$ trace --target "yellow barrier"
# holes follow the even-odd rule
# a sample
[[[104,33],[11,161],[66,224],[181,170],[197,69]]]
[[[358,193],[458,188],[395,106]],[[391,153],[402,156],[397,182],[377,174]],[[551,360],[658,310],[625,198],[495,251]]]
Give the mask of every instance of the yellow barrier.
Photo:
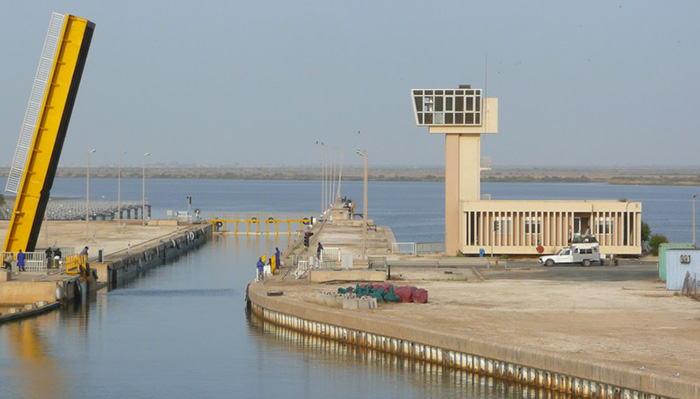
[[[71,275],[76,275],[80,274],[81,266],[82,270],[86,270],[86,266],[88,258],[88,255],[84,255],[76,254],[78,255],[73,255],[66,257],[66,274]]]
[[[215,232],[226,233],[231,231],[227,228],[229,223],[234,223],[234,234],[252,234],[261,235],[261,224],[265,224],[265,235],[293,234],[304,229],[304,224],[308,224],[310,222],[309,218],[297,219],[276,219],[270,218],[263,220],[254,218],[250,219],[211,219],[210,222],[213,226],[213,231]],[[280,233],[279,228],[279,223],[287,223],[287,231]],[[239,223],[246,223],[246,232],[240,232],[239,230]],[[270,225],[274,223],[274,232],[270,232]],[[298,229],[293,229],[292,224],[298,224]],[[255,231],[251,232],[253,225]]]

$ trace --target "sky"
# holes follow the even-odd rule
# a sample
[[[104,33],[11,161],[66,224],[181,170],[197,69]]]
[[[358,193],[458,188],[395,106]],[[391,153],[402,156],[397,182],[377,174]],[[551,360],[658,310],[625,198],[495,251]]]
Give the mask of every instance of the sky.
[[[588,167],[659,166],[700,167],[699,71],[700,1],[613,1],[368,1],[196,1],[170,0],[135,1],[1,0],[0,5],[0,95],[0,166],[10,165],[52,10],[95,21],[96,28],[61,158],[61,166],[84,166],[89,148],[96,148],[90,163],[99,166],[115,165],[122,150],[125,165],[141,165],[145,151],[151,153],[147,164],[256,167],[321,165],[322,149],[314,143],[320,141],[342,153],[345,165],[361,165],[356,148],[368,149],[370,164],[389,166],[439,166],[444,164],[444,138],[415,125],[409,90],[416,88],[454,88],[463,83],[486,89],[488,97],[499,97],[499,132],[482,140],[482,156],[491,156],[495,168],[513,166],[546,167]]]

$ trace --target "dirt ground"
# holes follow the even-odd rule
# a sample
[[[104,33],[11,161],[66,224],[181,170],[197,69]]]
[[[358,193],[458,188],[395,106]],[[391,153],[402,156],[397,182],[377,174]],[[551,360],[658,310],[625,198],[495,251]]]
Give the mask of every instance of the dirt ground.
[[[678,372],[681,379],[700,381],[700,302],[666,291],[664,283],[654,278],[656,265],[648,264],[602,268],[553,268],[529,268],[508,272],[479,269],[483,281],[470,269],[438,269],[392,268],[392,275],[400,278],[392,282],[397,285],[414,285],[429,290],[429,304],[382,304],[375,310],[344,310],[348,312],[364,312],[384,319],[409,320],[433,328],[505,343],[527,346],[563,354],[607,361],[652,373],[671,376]],[[288,278],[283,281],[267,281],[267,285],[281,289],[290,300],[312,302],[314,293],[333,290],[352,283],[316,285]],[[586,273],[602,272],[634,277],[617,281],[586,281]],[[508,273],[519,273],[518,278],[511,278]],[[562,273],[571,275],[570,279],[562,278]],[[550,273],[558,278],[549,279]]]

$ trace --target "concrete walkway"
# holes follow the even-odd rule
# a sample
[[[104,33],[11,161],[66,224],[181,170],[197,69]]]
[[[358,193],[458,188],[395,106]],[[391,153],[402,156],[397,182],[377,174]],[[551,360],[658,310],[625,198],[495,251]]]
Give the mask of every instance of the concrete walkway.
[[[326,308],[331,314],[347,315],[366,320],[362,325],[371,325],[375,322],[395,323],[396,327],[410,325],[417,330],[463,338],[465,342],[474,340],[548,354],[555,358],[585,363],[591,367],[608,367],[640,382],[663,381],[665,388],[677,384],[695,395],[682,397],[700,397],[700,302],[665,290],[665,284],[656,278],[656,265],[652,262],[638,262],[621,266],[544,268],[537,265],[522,265],[512,262],[512,270],[479,269],[476,275],[471,268],[450,268],[392,267],[392,284],[409,285],[429,289],[429,304],[400,303],[382,304],[375,310],[349,310]],[[277,276],[264,282],[262,289],[284,291],[284,295],[274,301],[308,309],[306,315],[316,314],[321,307],[315,301],[316,293],[333,291],[350,283],[315,284],[289,277],[284,280]],[[361,227],[325,225],[315,237],[326,246],[337,246],[356,253],[361,246]],[[370,254],[389,255],[386,230],[381,227],[371,235]],[[629,387],[649,392],[651,386]]]

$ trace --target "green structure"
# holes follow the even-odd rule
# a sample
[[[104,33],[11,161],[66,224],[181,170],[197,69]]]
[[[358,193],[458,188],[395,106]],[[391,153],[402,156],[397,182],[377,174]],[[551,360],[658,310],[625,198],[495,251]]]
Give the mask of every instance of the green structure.
[[[665,243],[659,245],[659,259],[658,266],[659,278],[663,281],[667,281],[667,250],[672,249],[682,249],[695,248],[695,245],[691,243]]]

